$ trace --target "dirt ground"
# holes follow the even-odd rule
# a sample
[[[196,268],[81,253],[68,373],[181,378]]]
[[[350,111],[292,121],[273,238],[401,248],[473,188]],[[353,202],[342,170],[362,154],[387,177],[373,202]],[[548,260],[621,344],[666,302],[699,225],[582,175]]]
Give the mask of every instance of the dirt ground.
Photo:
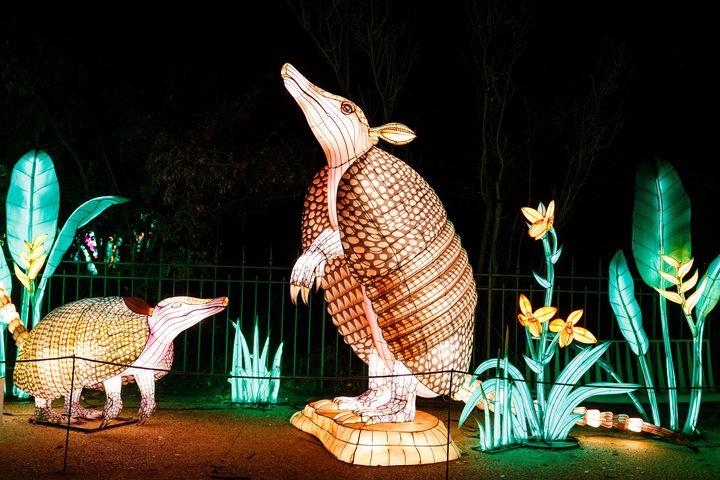
[[[0,435],[0,479],[13,479],[235,479],[416,479],[551,478],[575,479],[720,478],[720,402],[705,402],[701,414],[702,437],[693,439],[698,452],[666,440],[614,430],[577,427],[570,434],[579,441],[579,447],[559,450],[517,448],[495,453],[485,453],[472,449],[479,444],[474,431],[465,427],[458,429],[457,422],[463,404],[450,403],[451,436],[463,453],[460,459],[445,463],[400,467],[362,467],[341,462],[327,452],[317,439],[298,430],[289,423],[291,415],[302,408],[306,402],[323,396],[285,398],[277,405],[266,409],[244,407],[228,403],[226,395],[189,396],[158,391],[158,412],[144,426],[126,425],[90,433],[30,423],[34,408],[32,403],[6,399]],[[418,399],[418,408],[447,421],[449,404],[441,399]],[[129,391],[124,393],[125,406],[122,416],[131,417],[136,413],[140,398]],[[90,394],[84,399],[91,407],[103,404],[102,394]],[[611,405],[619,413],[626,405]]]

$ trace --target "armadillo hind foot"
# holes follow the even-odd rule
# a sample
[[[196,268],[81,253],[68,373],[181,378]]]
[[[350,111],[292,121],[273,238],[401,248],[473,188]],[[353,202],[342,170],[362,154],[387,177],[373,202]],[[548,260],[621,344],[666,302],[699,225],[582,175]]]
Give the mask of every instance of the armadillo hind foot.
[[[344,413],[336,416],[335,420],[343,424],[359,423],[372,424],[390,422],[409,422],[414,420],[416,411],[415,405],[419,381],[397,360],[394,365],[394,371],[384,376],[370,377],[369,384],[369,390],[357,397],[339,397],[335,399],[340,409],[351,410],[352,414]],[[383,362],[375,362],[380,370],[386,369]]]
[[[378,407],[387,403],[390,399],[392,394],[390,382],[385,379],[382,380],[386,380],[384,385],[371,386],[367,391],[355,397],[345,396],[336,397],[332,400],[338,405],[339,410],[354,410],[362,408],[371,408]]]
[[[361,422],[367,425],[382,423],[393,423],[412,422],[415,418],[416,411],[415,406],[415,399],[401,398],[393,398],[390,402],[378,408],[370,410],[360,409],[354,413],[359,416]]]
[[[35,411],[34,416],[35,420],[53,423],[63,423],[64,419],[62,415],[58,414],[52,407],[51,403],[52,401],[47,399],[43,399],[36,397],[35,400]]]
[[[361,407],[353,410],[353,415],[339,421],[344,424],[361,423],[368,425],[380,423],[391,423],[412,422],[415,418],[416,410],[415,406],[416,400],[416,390],[418,382],[412,377],[402,377],[393,379],[390,400],[379,406],[375,406]]]
[[[64,416],[76,419],[96,420],[102,418],[102,411],[94,410],[85,408],[80,405],[81,396],[83,389],[76,389],[69,395],[65,395],[64,410]]]
[[[102,420],[100,428],[106,427],[113,419],[117,418],[122,410],[122,400],[121,396],[119,392],[108,392]]]
[[[380,360],[374,348],[371,348],[369,358],[369,367],[368,390],[361,394],[355,397],[343,396],[337,397],[333,399],[340,410],[356,410],[362,408],[371,409],[386,404],[390,399],[392,395],[392,372],[387,367],[384,362]]]
[[[137,425],[141,425],[145,423],[149,417],[155,413],[156,409],[156,403],[155,399],[151,397],[147,398],[143,397],[141,400],[140,408],[138,414],[138,420]]]

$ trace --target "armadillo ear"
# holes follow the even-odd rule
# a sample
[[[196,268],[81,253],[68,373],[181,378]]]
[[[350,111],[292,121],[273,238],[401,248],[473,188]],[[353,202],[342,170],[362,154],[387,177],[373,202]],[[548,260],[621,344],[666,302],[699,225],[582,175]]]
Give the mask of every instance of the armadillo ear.
[[[408,127],[400,123],[396,123],[392,122],[378,127],[373,127],[369,129],[370,135],[373,140],[373,143],[377,143],[378,138],[395,145],[403,145],[410,142],[416,138],[416,134]]]
[[[142,315],[151,316],[153,312],[153,308],[146,303],[143,299],[136,297],[124,297],[123,299],[126,305],[129,309],[135,313],[142,314]]]

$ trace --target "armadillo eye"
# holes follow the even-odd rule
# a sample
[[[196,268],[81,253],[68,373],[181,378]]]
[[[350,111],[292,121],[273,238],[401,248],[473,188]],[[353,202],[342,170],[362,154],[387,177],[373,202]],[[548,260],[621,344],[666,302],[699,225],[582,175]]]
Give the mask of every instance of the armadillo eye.
[[[342,112],[346,115],[347,115],[351,114],[355,112],[355,108],[353,104],[349,102],[343,102],[340,107]]]
[[[179,302],[175,302],[172,304],[172,308],[177,309],[181,307],[181,303]]]

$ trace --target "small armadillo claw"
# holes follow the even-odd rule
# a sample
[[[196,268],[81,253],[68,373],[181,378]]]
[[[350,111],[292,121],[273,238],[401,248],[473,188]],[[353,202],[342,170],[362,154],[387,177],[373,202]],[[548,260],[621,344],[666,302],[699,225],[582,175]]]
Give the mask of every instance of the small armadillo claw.
[[[309,300],[309,296],[310,288],[306,287],[302,287],[301,293],[303,301],[307,306]]]
[[[296,285],[292,284],[290,286],[290,298],[293,304],[295,304],[297,299],[298,294],[300,290],[300,287]]]

